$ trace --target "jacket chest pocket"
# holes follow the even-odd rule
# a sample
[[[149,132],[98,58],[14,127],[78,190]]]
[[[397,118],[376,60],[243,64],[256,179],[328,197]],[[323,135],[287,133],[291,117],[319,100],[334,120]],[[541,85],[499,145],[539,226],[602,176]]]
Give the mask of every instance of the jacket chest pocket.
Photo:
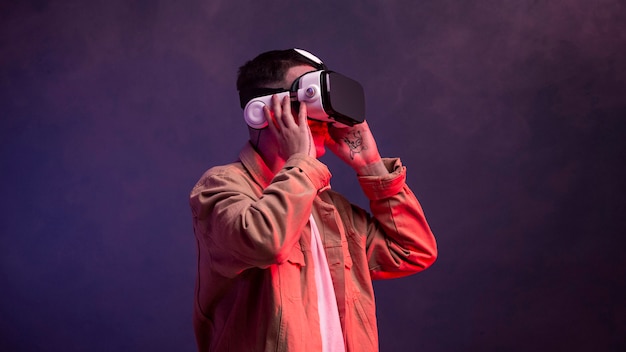
[[[291,252],[287,260],[278,266],[278,270],[280,290],[281,294],[285,297],[292,300],[301,300],[303,296],[303,292],[306,288],[304,284],[306,272],[304,254],[300,246],[296,245]]]

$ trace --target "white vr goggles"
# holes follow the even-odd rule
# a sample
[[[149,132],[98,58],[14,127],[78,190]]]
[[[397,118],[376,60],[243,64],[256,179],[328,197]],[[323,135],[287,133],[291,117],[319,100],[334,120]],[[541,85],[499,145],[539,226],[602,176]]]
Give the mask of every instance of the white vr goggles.
[[[244,110],[244,118],[249,126],[256,129],[260,129],[268,126],[264,115],[263,106],[270,105],[272,95],[277,94],[280,99],[288,95],[294,104],[306,103],[308,118],[331,123],[339,127],[352,126],[365,121],[365,101],[363,88],[358,82],[336,72],[327,70],[321,60],[310,53],[300,49],[293,49],[309,61],[317,70],[305,74],[296,79],[289,90],[281,89],[263,88],[246,91],[240,91],[240,103]]]

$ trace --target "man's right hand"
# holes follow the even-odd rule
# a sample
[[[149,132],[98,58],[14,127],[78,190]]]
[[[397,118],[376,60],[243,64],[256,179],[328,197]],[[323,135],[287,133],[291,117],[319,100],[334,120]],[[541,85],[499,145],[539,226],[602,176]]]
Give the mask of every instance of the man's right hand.
[[[290,98],[286,95],[281,102],[277,95],[273,95],[271,102],[271,109],[267,106],[263,107],[265,116],[268,121],[268,129],[273,136],[277,143],[278,154],[283,160],[287,160],[291,155],[298,153],[303,153],[315,158],[316,156],[316,151],[312,136],[307,121],[307,115],[306,104],[300,104],[297,119],[293,117]]]

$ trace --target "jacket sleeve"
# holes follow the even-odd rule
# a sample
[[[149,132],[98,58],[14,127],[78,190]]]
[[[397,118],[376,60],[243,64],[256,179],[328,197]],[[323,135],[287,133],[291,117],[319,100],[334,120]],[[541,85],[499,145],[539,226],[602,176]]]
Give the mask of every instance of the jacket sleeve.
[[[358,178],[363,190],[370,201],[370,209],[374,217],[365,221],[367,228],[366,246],[368,265],[373,279],[384,279],[400,277],[416,273],[427,268],[437,259],[437,245],[433,234],[426,220],[422,207],[413,193],[406,184],[406,169],[401,163],[399,159],[383,159],[390,174],[382,177],[366,176]]]
[[[330,174],[326,166],[315,159],[302,154],[296,154],[290,158],[265,189],[255,183],[245,169],[231,166],[214,168],[205,174],[191,192],[190,202],[194,223],[194,230],[202,250],[208,251],[212,266],[223,276],[232,277],[244,270],[253,267],[265,268],[273,264],[284,262],[298,240],[311,212],[312,203],[318,192],[328,186],[330,179]]]

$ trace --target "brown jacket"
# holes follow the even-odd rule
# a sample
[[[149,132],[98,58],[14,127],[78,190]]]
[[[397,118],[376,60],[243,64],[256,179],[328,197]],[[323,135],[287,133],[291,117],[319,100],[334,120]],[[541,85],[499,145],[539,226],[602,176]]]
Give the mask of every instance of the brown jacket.
[[[383,159],[391,174],[383,177],[359,177],[359,181],[370,202],[372,216],[329,188],[330,174],[326,166],[316,159],[300,154],[292,156],[275,176],[249,144],[240,152],[240,162],[212,168],[205,173],[191,192],[190,202],[198,248],[198,272],[194,305],[194,326],[199,351],[320,351],[321,342],[308,219],[312,212],[318,226],[327,256],[336,296],[347,351],[378,351],[378,340],[372,280],[406,276],[423,270],[434,262],[437,254],[436,243],[419,203],[405,183],[405,169],[398,159]]]

